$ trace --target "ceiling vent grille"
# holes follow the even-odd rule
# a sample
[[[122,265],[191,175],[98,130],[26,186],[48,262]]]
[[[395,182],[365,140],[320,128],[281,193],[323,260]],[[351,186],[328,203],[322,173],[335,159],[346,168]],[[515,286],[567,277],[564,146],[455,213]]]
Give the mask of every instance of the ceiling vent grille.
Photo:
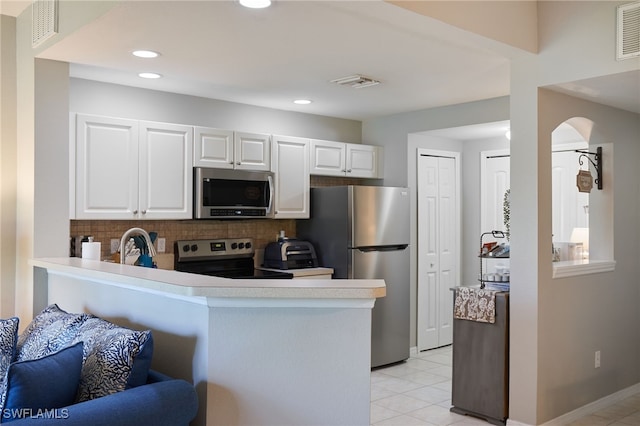
[[[36,47],[54,35],[58,32],[58,0],[33,0],[32,5],[32,47]]]
[[[617,10],[617,59],[622,60],[640,56],[640,1],[619,6]]]
[[[348,86],[357,89],[368,87],[380,84],[380,81],[367,77],[360,75],[353,75],[344,77],[332,80],[329,82],[344,86]]]

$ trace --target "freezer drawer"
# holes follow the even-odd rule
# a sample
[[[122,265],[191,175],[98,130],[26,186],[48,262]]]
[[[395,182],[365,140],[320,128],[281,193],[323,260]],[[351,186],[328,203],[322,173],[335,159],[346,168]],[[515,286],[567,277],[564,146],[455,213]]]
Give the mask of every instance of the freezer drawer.
[[[372,368],[409,359],[410,343],[410,323],[409,312],[410,308],[409,293],[409,249],[405,245],[403,249],[383,248],[381,252],[377,250],[363,251],[356,249],[352,250],[352,278],[357,279],[384,279],[386,286],[386,297],[377,299],[372,312]]]
[[[494,324],[457,319],[453,320],[453,341],[452,412],[471,415],[482,418],[493,424],[504,425],[508,417],[509,369],[509,292],[496,293],[496,320]]]

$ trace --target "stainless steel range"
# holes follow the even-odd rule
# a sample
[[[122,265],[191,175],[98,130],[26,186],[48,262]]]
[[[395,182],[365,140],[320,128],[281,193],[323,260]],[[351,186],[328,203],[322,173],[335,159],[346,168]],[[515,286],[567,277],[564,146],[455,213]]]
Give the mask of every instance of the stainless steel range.
[[[263,271],[254,268],[255,245],[252,238],[230,238],[223,239],[179,240],[174,244],[174,269],[183,272],[238,279],[292,279],[294,275],[284,272]]]

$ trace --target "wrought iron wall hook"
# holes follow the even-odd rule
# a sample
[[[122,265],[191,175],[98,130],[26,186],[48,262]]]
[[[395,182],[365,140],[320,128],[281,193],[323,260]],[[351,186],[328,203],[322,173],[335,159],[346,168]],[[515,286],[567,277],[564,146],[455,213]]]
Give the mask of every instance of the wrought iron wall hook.
[[[603,174],[602,165],[602,147],[598,147],[595,153],[587,151],[579,150],[574,151],[582,154],[577,158],[581,167],[583,163],[582,157],[585,157],[594,167],[596,171],[597,176],[595,180],[598,189],[601,190],[603,189],[602,174]],[[595,161],[591,159],[590,155],[594,156]]]

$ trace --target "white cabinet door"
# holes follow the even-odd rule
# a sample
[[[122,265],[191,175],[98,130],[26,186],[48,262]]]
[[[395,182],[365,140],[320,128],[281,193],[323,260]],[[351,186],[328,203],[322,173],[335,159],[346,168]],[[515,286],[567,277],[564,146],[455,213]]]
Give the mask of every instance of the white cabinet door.
[[[310,175],[309,170],[309,151],[310,143],[308,139],[283,136],[273,136],[273,154],[272,163],[275,176],[275,218],[309,218]]]
[[[381,150],[383,148],[377,146],[318,140],[311,140],[311,174],[318,175],[355,177],[360,178],[379,178],[379,165]]]
[[[346,176],[350,177],[369,178],[378,178],[378,147],[370,145],[354,144],[346,144]]]
[[[271,148],[270,144],[271,140],[269,134],[263,134],[240,132],[234,133],[234,152],[235,168],[242,170],[251,170],[270,171]]]
[[[77,219],[192,219],[192,200],[193,130],[191,126],[176,125],[78,114],[76,118],[76,183],[75,194]]]
[[[83,115],[78,114],[76,120],[76,219],[132,219],[138,204],[138,122],[133,120]]]
[[[230,169],[234,168],[234,135],[233,131],[228,130],[200,127],[194,127],[194,166],[199,167],[208,167]]]
[[[311,140],[311,174],[333,176],[344,176],[346,171],[345,167],[346,163],[346,144],[341,142],[326,141],[320,140]]]
[[[192,219],[192,197],[193,137],[193,128],[189,126],[162,123],[140,122],[139,163],[139,210],[138,217],[142,219]]]

